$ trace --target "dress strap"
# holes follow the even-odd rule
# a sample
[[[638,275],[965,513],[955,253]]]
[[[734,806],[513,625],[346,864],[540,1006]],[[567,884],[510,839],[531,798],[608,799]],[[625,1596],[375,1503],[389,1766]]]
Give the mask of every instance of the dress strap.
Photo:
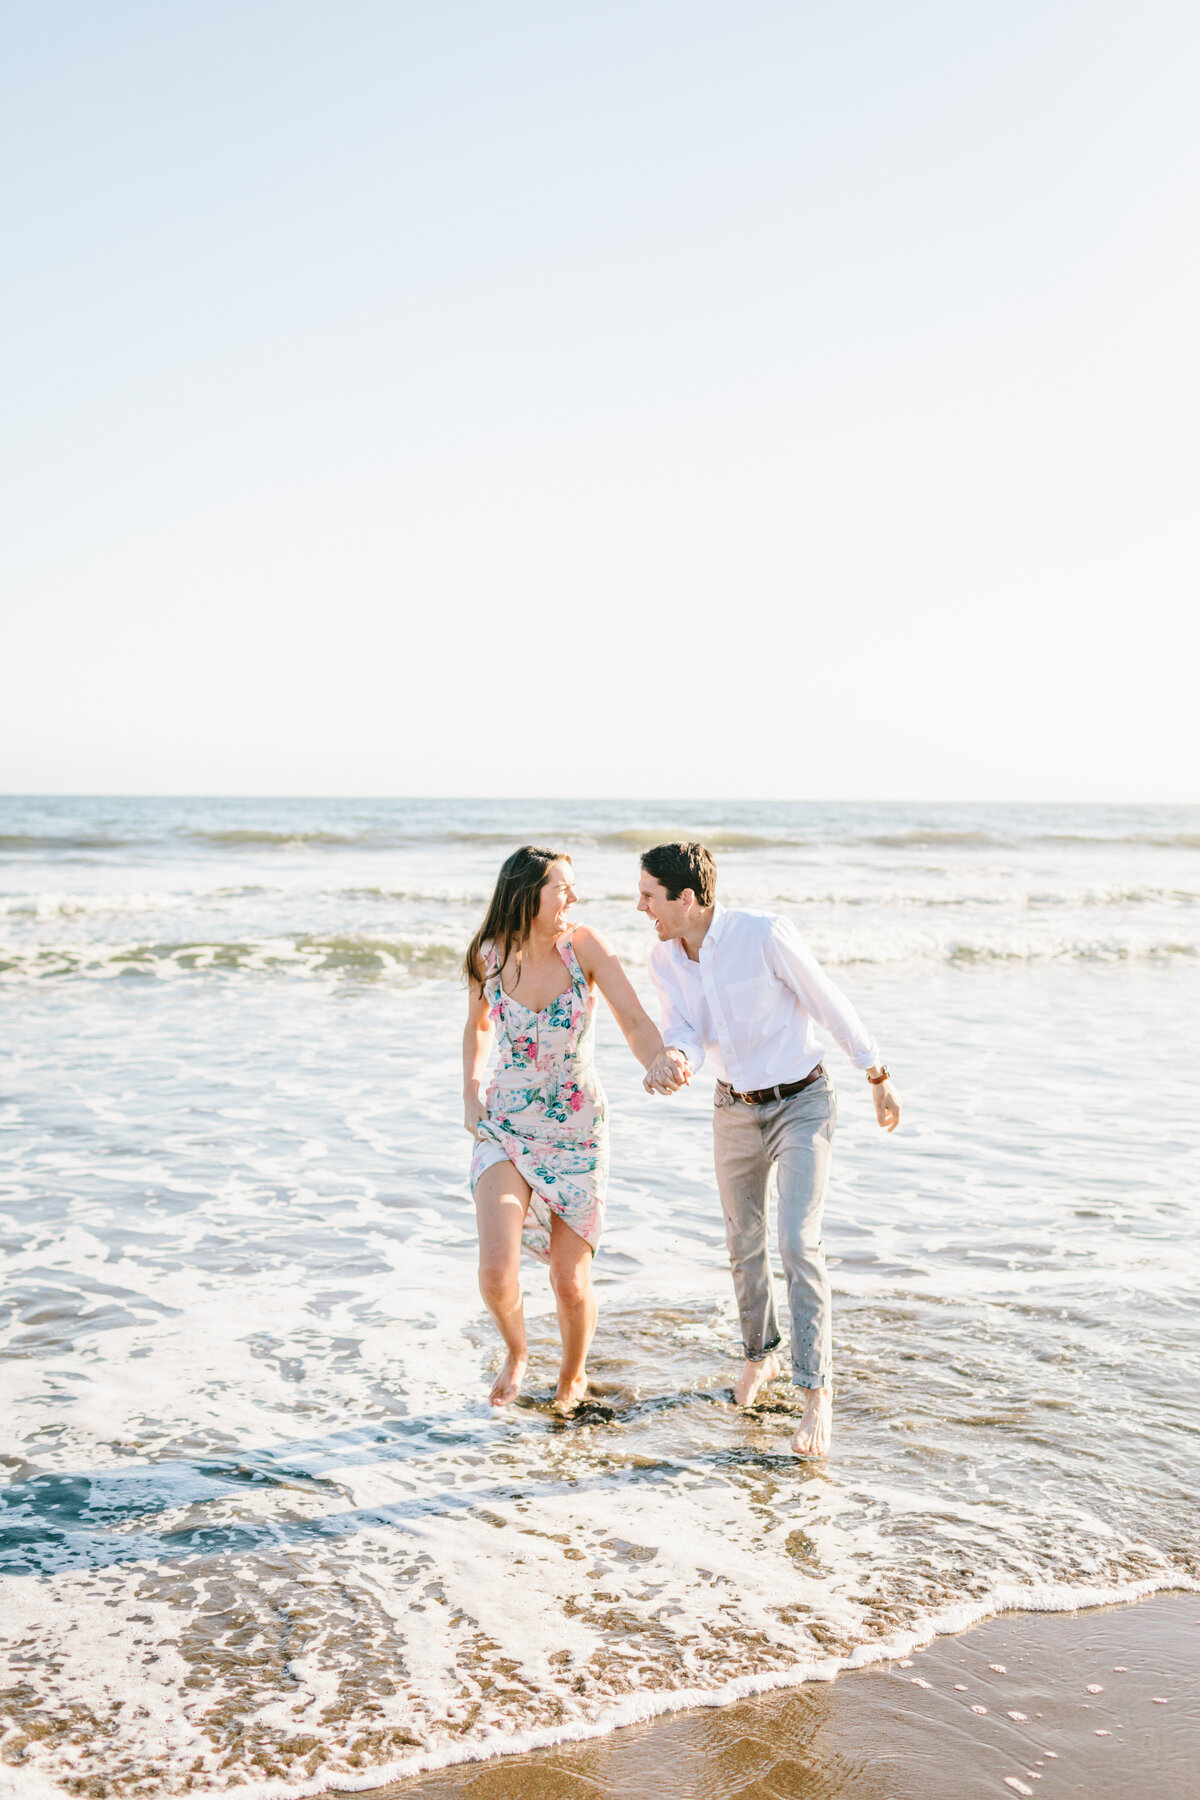
[[[484,994],[492,1008],[501,1005],[502,991],[498,955],[494,942],[488,941],[481,947],[485,973]]]
[[[583,970],[574,947],[574,927],[558,941],[558,950],[572,977],[573,984],[587,989],[589,985],[588,980]]]

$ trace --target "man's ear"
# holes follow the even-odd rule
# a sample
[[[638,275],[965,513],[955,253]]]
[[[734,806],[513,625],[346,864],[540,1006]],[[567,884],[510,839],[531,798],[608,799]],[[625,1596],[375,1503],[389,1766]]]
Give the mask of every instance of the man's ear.
[[[689,888],[683,888],[680,893],[679,898],[687,905],[694,908],[697,903],[695,891]]]

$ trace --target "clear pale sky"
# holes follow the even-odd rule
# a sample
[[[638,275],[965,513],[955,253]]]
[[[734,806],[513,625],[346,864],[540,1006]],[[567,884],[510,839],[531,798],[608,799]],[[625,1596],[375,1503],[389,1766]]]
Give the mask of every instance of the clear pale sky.
[[[1197,736],[1200,14],[1193,3],[739,0],[324,0],[61,0],[0,6],[0,218],[3,242],[0,791],[17,792],[622,795],[1200,800]]]

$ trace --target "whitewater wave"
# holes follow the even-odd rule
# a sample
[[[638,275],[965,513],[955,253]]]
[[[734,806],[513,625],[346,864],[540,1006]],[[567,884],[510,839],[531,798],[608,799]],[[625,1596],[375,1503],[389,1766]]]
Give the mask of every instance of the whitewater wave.
[[[354,833],[308,830],[225,829],[192,831],[184,834],[192,841],[222,848],[356,847],[365,849],[404,848],[417,844],[499,846],[513,850],[522,842],[545,842],[548,847],[588,846],[639,853],[661,843],[683,840],[702,842],[715,851],[781,851],[843,846],[874,846],[885,848],[952,846],[1009,846],[1018,839],[983,831],[921,830],[893,833],[866,833],[815,828],[799,835],[793,830],[745,829],[697,824],[682,826],[676,822],[609,829],[572,825],[541,829],[533,825],[523,832],[493,827],[470,828],[439,825],[392,830],[373,828]]]
[[[1200,939],[1179,937],[1095,937],[1051,934],[1037,935],[952,936],[880,931],[857,933],[843,937],[815,930],[809,939],[820,961],[831,966],[862,964],[878,965],[929,960],[950,965],[1005,964],[1162,962],[1178,957],[1191,958],[1200,955]]]
[[[209,941],[155,942],[114,946],[81,944],[16,948],[0,946],[0,984],[81,978],[96,980],[149,978],[169,979],[182,975],[246,973],[269,974],[387,976],[422,979],[452,974],[462,961],[462,948],[437,941],[374,938],[356,935],[302,936],[251,941]]]
[[[104,850],[128,848],[138,840],[101,832],[68,832],[64,833],[18,833],[0,834],[0,855],[43,851],[60,852]]]
[[[442,940],[333,933],[228,940],[200,938],[135,943],[0,945],[0,984],[66,980],[169,979],[184,975],[253,974],[418,979],[453,978],[458,974],[466,944]],[[843,935],[814,931],[810,940],[819,960],[830,966],[883,965],[923,961],[953,966],[1048,963],[1152,963],[1200,956],[1200,937],[1163,936],[1142,938],[1067,936],[948,936],[874,930]],[[627,966],[644,968],[649,948],[642,934],[631,935],[617,946]]]
[[[1089,1584],[1050,1583],[1031,1589],[1012,1584],[1000,1585],[983,1600],[954,1604],[931,1614],[918,1629],[897,1632],[845,1655],[820,1655],[796,1661],[792,1666],[738,1676],[717,1684],[643,1689],[637,1693],[605,1699],[598,1717],[571,1719],[556,1725],[522,1729],[509,1726],[484,1732],[476,1741],[415,1750],[364,1771],[338,1769],[335,1786],[343,1792],[367,1792],[414,1775],[608,1737],[615,1731],[683,1711],[724,1707],[760,1694],[790,1690],[813,1682],[830,1683],[846,1670],[858,1670],[905,1658],[942,1636],[955,1635],[1003,1613],[1062,1613],[1132,1604],[1161,1593],[1200,1593],[1200,1584],[1173,1572],[1124,1583]],[[242,1778],[235,1790],[247,1800],[306,1800],[329,1791],[329,1779]],[[58,1786],[41,1790],[48,1800],[62,1800]],[[27,1788],[19,1800],[30,1800]]]
[[[602,822],[538,825],[542,803],[530,803],[530,823],[523,825],[454,825],[443,814],[427,823],[407,820],[340,829],[314,825],[180,827],[168,822],[129,834],[102,830],[31,831],[0,834],[0,857],[96,855],[133,849],[143,852],[176,849],[183,844],[212,852],[402,850],[424,845],[490,848],[508,852],[523,842],[538,841],[560,848],[587,847],[638,854],[657,844],[686,838],[701,841],[720,854],[853,851],[1020,851],[1044,846],[1064,851],[1131,848],[1189,851],[1200,850],[1200,833],[1195,830],[1113,829],[1046,831],[1030,820],[1010,825],[963,827],[920,825],[873,831],[854,821],[815,818],[798,829],[795,824],[737,826],[704,823],[703,818],[676,815],[660,822],[608,828]]]
[[[404,842],[411,841],[410,837],[394,839],[388,834],[369,832],[348,833],[317,829],[224,828],[188,830],[181,835],[188,841],[208,845],[217,848],[300,848],[309,846],[320,847],[370,847],[378,843],[391,841]]]
[[[183,906],[214,904],[223,905],[269,894],[282,896],[284,890],[270,890],[258,885],[239,885],[204,889],[164,890],[110,890],[86,892],[54,891],[10,894],[0,899],[0,916],[16,919],[68,919],[178,911]]]
[[[864,890],[796,885],[765,894],[733,892],[729,905],[779,906],[800,911],[817,908],[934,911],[974,908],[1017,913],[1076,907],[1084,909],[1161,906],[1190,908],[1200,904],[1200,888],[1144,884],[1083,887],[1039,884],[1022,891],[1007,883],[1002,889],[944,885],[924,889],[876,886]],[[0,895],[0,916],[18,920],[80,919],[156,913],[185,917],[187,908],[227,908],[240,902],[291,903],[298,897],[295,889],[252,883],[166,890],[34,891]],[[448,886],[312,885],[299,890],[306,905],[333,909],[358,902],[373,906],[439,908],[451,911],[477,910],[481,916],[490,896],[486,887],[465,884],[456,889]],[[594,906],[628,911],[636,898],[631,887],[582,894],[583,915]]]
[[[1200,849],[1200,833],[1192,832],[1162,833],[1144,832],[1119,834],[1099,834],[1093,835],[1077,833],[1045,834],[1031,841],[1059,845],[1110,846],[1143,846],[1156,848],[1194,850]]]

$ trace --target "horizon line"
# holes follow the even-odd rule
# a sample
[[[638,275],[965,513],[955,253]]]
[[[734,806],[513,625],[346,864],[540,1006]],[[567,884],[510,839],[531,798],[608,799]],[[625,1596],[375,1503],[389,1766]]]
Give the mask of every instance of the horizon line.
[[[280,792],[75,790],[0,790],[0,801],[147,801],[276,803],[285,802],[305,803],[339,801],[367,804],[467,802],[481,804],[547,804],[700,805],[829,806],[846,805],[885,806],[961,806],[1200,807],[1200,800],[1054,797],[962,798],[851,796],[807,796],[701,795],[557,794],[424,793]]]

